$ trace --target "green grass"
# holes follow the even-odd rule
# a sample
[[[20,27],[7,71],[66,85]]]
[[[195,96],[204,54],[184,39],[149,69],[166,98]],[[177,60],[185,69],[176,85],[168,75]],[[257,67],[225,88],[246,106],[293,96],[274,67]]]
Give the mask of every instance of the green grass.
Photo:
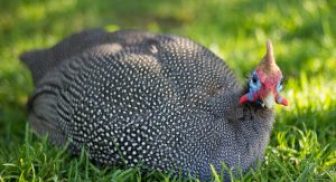
[[[284,93],[290,102],[290,107],[276,107],[277,116],[264,162],[255,170],[232,180],[261,181],[336,181],[336,20],[336,0],[278,0],[266,2],[262,0],[249,1],[245,0],[222,1],[218,0],[183,0],[161,1],[143,0],[139,1],[123,0],[106,1],[74,0],[41,1],[35,0],[0,0],[0,172],[0,181],[149,181],[179,181],[180,179],[156,172],[150,173],[142,173],[137,169],[125,169],[97,167],[89,162],[85,153],[77,157],[69,155],[64,149],[56,148],[46,142],[45,138],[37,138],[26,123],[28,117],[24,107],[28,96],[33,89],[30,73],[18,60],[18,55],[25,50],[51,46],[69,34],[90,27],[104,27],[109,30],[128,28],[137,28],[150,30],[156,32],[167,32],[187,36],[208,47],[226,61],[242,80],[254,67],[263,55],[265,42],[269,37],[273,41],[277,60],[287,80],[287,84]],[[220,181],[223,176],[215,171],[213,181]]]

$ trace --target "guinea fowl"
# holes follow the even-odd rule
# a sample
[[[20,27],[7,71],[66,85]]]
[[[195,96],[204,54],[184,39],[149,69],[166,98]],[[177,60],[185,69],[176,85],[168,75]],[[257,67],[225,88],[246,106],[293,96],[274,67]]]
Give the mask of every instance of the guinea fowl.
[[[49,49],[36,50],[22,54],[20,58],[30,69],[36,88],[29,101],[29,121],[35,131],[40,135],[48,135],[52,143],[63,146],[69,141],[69,150],[77,155],[83,147],[87,150],[91,159],[99,163],[107,165],[139,166],[144,169],[179,172],[196,176],[208,180],[211,176],[210,164],[220,171],[223,163],[235,171],[239,169],[246,171],[258,161],[262,160],[265,147],[268,143],[274,119],[272,108],[275,103],[287,105],[287,100],[279,95],[282,88],[282,74],[274,59],[271,41],[267,41],[267,51],[261,62],[252,73],[246,86],[241,85],[226,64],[209,50],[190,40],[179,36],[156,34],[133,30],[124,30],[111,33],[98,29],[81,32],[73,35]]]

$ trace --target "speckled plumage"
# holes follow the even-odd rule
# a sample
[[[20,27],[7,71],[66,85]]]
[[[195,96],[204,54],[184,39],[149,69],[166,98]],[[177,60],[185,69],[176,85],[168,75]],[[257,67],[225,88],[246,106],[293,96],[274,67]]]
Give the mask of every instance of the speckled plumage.
[[[160,35],[133,30],[110,33],[100,30],[89,30],[73,35],[52,48],[25,53],[21,57],[31,70],[36,88],[29,102],[29,120],[35,130],[41,135],[48,134],[52,142],[61,145],[70,140],[70,150],[77,154],[83,146],[88,150],[92,159],[100,163],[111,165],[124,165],[129,166],[140,165],[145,168],[169,171],[181,171],[185,174],[189,172],[194,175],[199,175],[203,180],[211,177],[209,164],[213,164],[219,171],[222,163],[226,163],[229,167],[247,169],[263,156],[264,149],[268,142],[274,118],[271,110],[250,104],[240,105],[239,98],[245,90],[223,61],[207,49],[188,39],[172,35]]]

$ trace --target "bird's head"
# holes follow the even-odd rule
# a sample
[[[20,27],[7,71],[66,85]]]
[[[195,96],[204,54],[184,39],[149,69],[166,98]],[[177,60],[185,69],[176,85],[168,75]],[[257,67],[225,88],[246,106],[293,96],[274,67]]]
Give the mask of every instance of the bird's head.
[[[274,106],[274,102],[285,106],[289,105],[287,99],[279,95],[282,88],[282,74],[280,69],[277,65],[274,58],[273,53],[273,49],[271,41],[267,41],[267,50],[266,54],[260,63],[256,68],[252,74],[248,82],[248,92],[240,97],[240,104],[249,103],[247,102],[255,103],[259,104],[264,107],[271,108]]]

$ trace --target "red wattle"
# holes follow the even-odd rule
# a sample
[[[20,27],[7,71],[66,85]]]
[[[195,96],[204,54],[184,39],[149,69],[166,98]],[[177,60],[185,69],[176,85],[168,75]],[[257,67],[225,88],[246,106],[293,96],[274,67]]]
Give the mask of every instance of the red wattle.
[[[280,105],[281,104],[285,106],[288,106],[288,100],[286,98],[282,98]]]
[[[246,94],[241,97],[240,98],[239,103],[242,104],[243,104],[249,101],[248,98],[248,94]]]

